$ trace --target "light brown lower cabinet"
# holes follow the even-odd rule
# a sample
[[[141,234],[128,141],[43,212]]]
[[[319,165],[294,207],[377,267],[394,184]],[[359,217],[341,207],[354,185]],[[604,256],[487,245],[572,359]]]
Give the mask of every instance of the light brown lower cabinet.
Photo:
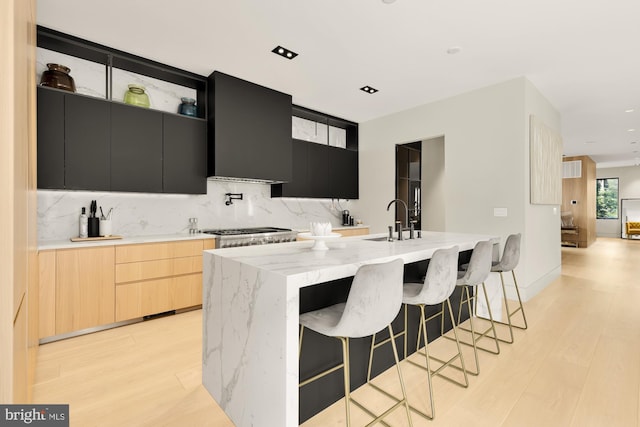
[[[116,321],[121,321],[188,307],[202,305],[202,273],[192,274],[116,285]]]
[[[116,246],[116,294],[115,313],[116,321],[122,321],[159,313],[195,306],[202,304],[202,251],[211,247],[205,245],[206,240],[194,240],[190,241],[168,242],[131,245]]]
[[[368,235],[369,233],[369,228],[367,227],[359,227],[361,228],[341,229],[336,229],[335,232],[339,233],[344,237],[354,236],[361,235]]]
[[[114,285],[114,246],[75,249],[56,250],[56,259],[55,335],[113,323],[115,318],[114,313],[115,292]]]
[[[202,250],[214,249],[214,240],[207,239],[143,244],[120,245],[40,251],[39,257],[39,339],[168,311],[202,305]]]
[[[56,250],[48,250],[46,251],[40,251],[38,255],[39,267],[39,332],[38,336],[41,338],[52,336],[56,334],[56,256]]]
[[[341,228],[331,230],[342,235],[342,237],[347,237],[363,235],[369,235],[369,227],[359,227],[357,228]],[[309,240],[309,239],[302,237],[297,237],[297,241]]]

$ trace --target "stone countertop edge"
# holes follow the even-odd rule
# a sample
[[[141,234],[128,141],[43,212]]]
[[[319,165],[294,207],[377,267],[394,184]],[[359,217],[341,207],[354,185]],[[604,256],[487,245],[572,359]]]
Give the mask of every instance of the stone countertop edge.
[[[336,226],[332,226],[332,231],[340,230],[359,229],[369,229],[370,227],[369,225],[363,224],[359,224],[361,225],[348,226],[344,225]],[[309,232],[309,228],[296,228],[291,230],[295,231],[299,233],[304,232]]]
[[[472,249],[477,241],[488,240],[495,244],[500,242],[499,236],[446,232],[424,232],[425,238],[390,242],[367,241],[373,238],[384,237],[386,233],[344,237],[338,238],[327,243],[329,251],[310,251],[313,242],[302,241],[283,243],[276,245],[263,245],[235,248],[226,248],[206,250],[205,253],[227,259],[249,267],[280,275],[295,289],[353,275],[358,265],[374,262],[383,262],[399,257],[408,263],[430,258],[433,252],[438,248],[459,245],[462,251]]]
[[[196,240],[213,239],[216,237],[211,235],[202,233],[194,234],[181,233],[179,234],[153,235],[143,236],[128,236],[121,239],[102,240],[79,242],[73,242],[69,240],[42,241],[38,243],[38,251],[65,249],[71,249],[95,247],[118,245],[138,244],[187,240]]]

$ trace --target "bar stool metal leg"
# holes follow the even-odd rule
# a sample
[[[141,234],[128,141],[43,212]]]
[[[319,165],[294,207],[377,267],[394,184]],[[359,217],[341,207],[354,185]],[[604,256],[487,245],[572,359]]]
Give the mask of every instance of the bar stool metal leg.
[[[435,410],[433,393],[432,376],[432,372],[430,366],[430,359],[428,351],[428,341],[426,323],[424,305],[419,305],[421,319],[419,329],[422,329],[419,332],[417,344],[417,349],[421,348],[420,347],[420,332],[421,332],[425,342],[424,348],[425,362],[427,374],[427,379],[429,391],[429,401],[430,405],[431,415],[425,413],[414,408],[412,408],[414,411],[426,418],[432,420],[435,416]]]
[[[519,261],[520,253],[521,233],[509,235],[506,240],[502,257],[499,262],[494,262],[491,269],[492,272],[498,272],[500,276],[507,318],[507,322],[498,321],[496,322],[509,327],[509,339],[500,339],[500,341],[508,343],[514,343],[513,327],[520,329],[527,330],[528,326],[520,292],[515,273],[515,269]],[[510,309],[507,297],[505,281],[503,273],[511,271],[518,301],[518,307],[513,311]],[[519,312],[522,314],[523,326],[517,325],[512,321],[512,317]]]
[[[366,425],[372,425],[379,421],[384,425],[389,425],[382,420],[385,417],[399,406],[404,404],[410,426],[413,426],[410,410],[414,410],[410,406],[408,402],[404,380],[402,373],[395,339],[405,332],[394,334],[391,323],[388,326],[389,337],[379,343],[375,344],[375,333],[372,339],[372,344],[371,348],[367,378],[367,383],[372,387],[396,402],[396,404],[389,408],[382,414],[377,416],[368,409],[351,397],[351,401],[371,416],[376,418],[372,422]],[[402,399],[400,399],[375,384],[371,380],[371,370],[373,359],[373,349],[385,344],[391,342],[395,362],[402,393]]]
[[[350,406],[351,399],[350,392],[350,372],[349,343],[348,338],[339,337],[342,344],[343,354],[343,358],[344,370],[343,372],[345,392],[345,406],[347,426],[351,427]]]
[[[522,302],[521,297],[514,270],[511,271],[518,300],[518,306],[515,310],[511,311],[509,305],[507,297],[505,281],[504,282],[503,271],[499,272],[502,286],[504,300],[507,319],[507,322],[496,321],[496,323],[505,325],[509,327],[510,339],[508,340],[498,338],[503,342],[511,344],[514,340],[513,328],[517,328],[525,331],[528,327],[527,321]],[[511,319],[517,312],[521,312],[524,326],[514,324]]]
[[[453,312],[450,300],[448,297],[447,300],[442,303],[442,310],[426,320],[428,321],[440,315],[441,317],[441,335],[444,335],[444,314],[445,304],[446,304],[452,323],[452,328],[457,349],[457,353],[448,360],[443,360],[433,356],[430,356],[430,358],[442,364],[439,368],[433,371],[433,375],[438,375],[446,380],[462,387],[467,388],[469,384],[467,374],[468,372],[465,365],[464,357],[462,354],[456,322]],[[462,372],[464,379],[464,383],[453,379],[440,373],[447,365]],[[454,365],[453,362],[458,358],[460,359],[461,367]]]
[[[470,329],[458,326],[460,329],[471,333],[471,343],[461,340],[458,341],[462,344],[473,347],[474,351],[475,365],[475,371],[467,370],[468,373],[475,376],[479,375],[480,370],[479,366],[478,349],[491,353],[496,355],[500,353],[499,340],[496,333],[495,325],[485,285],[483,281],[482,287],[486,302],[491,326],[481,333],[475,330],[473,317],[475,312],[471,305],[471,301],[474,301],[474,308],[477,304],[477,286],[473,296],[471,296],[468,286],[464,286],[461,293],[461,299],[458,314],[458,325],[460,325],[462,309],[462,306],[466,301],[470,316],[469,321]],[[484,337],[491,338],[494,340],[496,347],[495,351],[487,348],[481,347],[477,345],[478,341]],[[491,331],[493,332],[493,336],[487,335]],[[445,335],[443,335],[449,339],[454,339]],[[466,298],[463,297],[466,292]]]
[[[509,314],[509,318],[515,314],[519,311],[522,313],[523,323],[524,321],[524,326],[520,326],[513,324],[513,328],[514,327],[525,330],[528,328],[527,320],[526,318],[520,292],[515,273],[515,270],[511,271],[514,282],[514,285],[518,299],[519,307],[515,310]],[[502,274],[501,277],[502,280]],[[503,283],[504,286],[504,280]]]

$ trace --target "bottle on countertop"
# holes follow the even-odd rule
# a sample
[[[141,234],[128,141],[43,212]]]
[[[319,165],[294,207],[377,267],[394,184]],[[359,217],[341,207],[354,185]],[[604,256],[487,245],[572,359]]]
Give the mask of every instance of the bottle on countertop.
[[[79,237],[82,238],[87,238],[88,236],[88,218],[86,214],[86,210],[83,206],[82,209],[79,221]]]

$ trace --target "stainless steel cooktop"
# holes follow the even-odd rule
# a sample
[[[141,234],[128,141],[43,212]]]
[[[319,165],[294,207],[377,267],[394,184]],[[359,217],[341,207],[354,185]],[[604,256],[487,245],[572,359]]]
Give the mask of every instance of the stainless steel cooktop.
[[[295,241],[298,233],[290,229],[271,227],[254,227],[252,228],[220,229],[212,229],[202,230],[203,233],[214,235],[216,236],[216,248],[247,246]]]

